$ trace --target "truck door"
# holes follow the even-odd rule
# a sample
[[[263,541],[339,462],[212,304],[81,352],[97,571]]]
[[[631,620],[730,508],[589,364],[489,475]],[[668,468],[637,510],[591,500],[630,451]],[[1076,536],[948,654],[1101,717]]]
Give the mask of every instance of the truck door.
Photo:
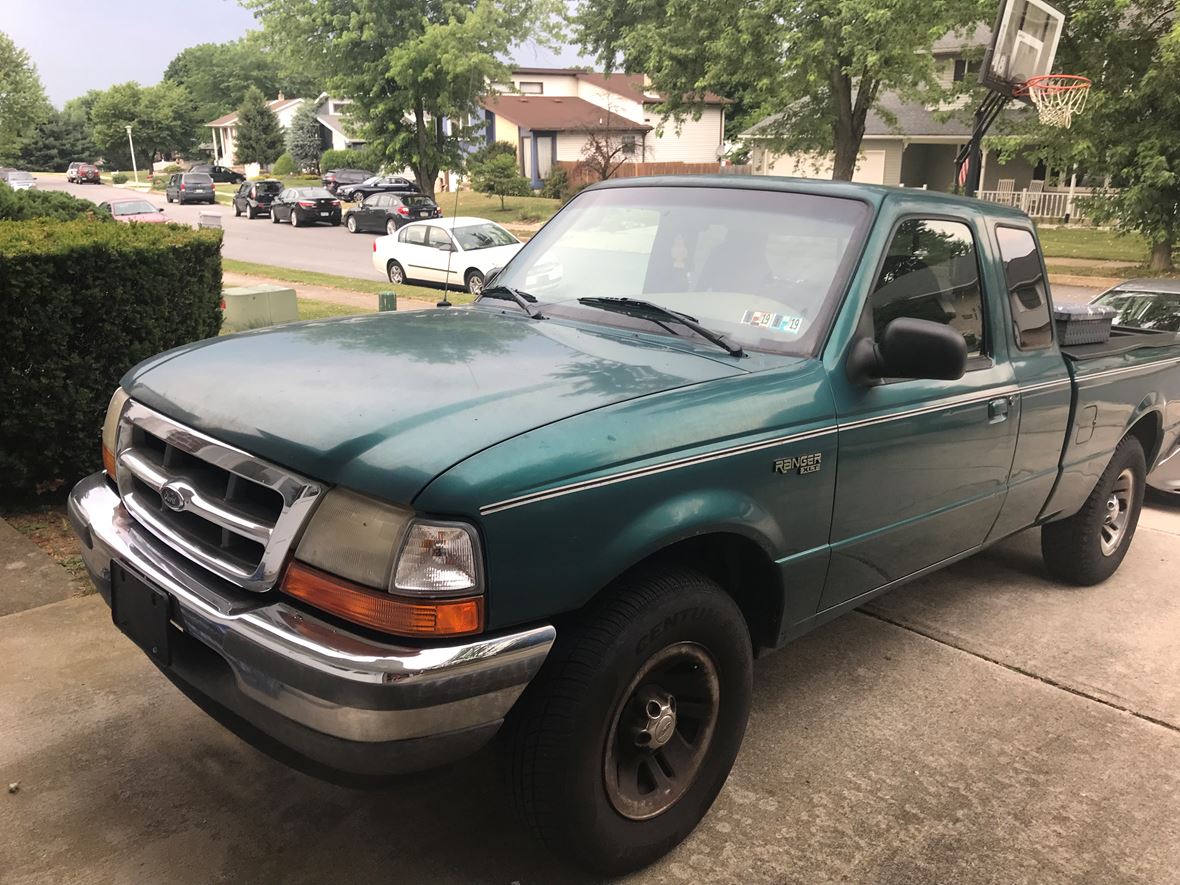
[[[1062,356],[1055,341],[1050,299],[1041,252],[1031,228],[1004,222],[993,229],[1002,263],[1011,341],[1011,360],[1021,402],[1019,434],[1006,501],[989,540],[995,540],[1031,525],[1044,507],[1057,479],[1061,455],[1070,423],[1072,385]]]
[[[982,274],[980,221],[909,215],[897,219],[860,318],[859,335],[879,336],[891,319],[912,317],[945,323],[960,331],[966,341],[969,357],[966,375],[957,381],[887,380],[874,385],[857,384],[839,369],[830,371],[839,421],[839,463],[831,539],[831,563],[820,610],[842,604],[981,546],[1001,510],[1016,442],[1019,402],[999,317],[993,315],[999,298],[985,296],[986,274]]]

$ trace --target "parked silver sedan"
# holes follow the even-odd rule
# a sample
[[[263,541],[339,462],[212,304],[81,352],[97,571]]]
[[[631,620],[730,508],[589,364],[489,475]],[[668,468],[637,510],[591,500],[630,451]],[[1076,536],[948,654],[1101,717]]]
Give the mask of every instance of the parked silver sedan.
[[[1124,282],[1102,294],[1093,303],[1114,307],[1118,312],[1114,326],[1163,333],[1180,333],[1180,279],[1136,279]],[[1164,458],[1148,477],[1148,485],[1160,491],[1180,496],[1180,447]]]

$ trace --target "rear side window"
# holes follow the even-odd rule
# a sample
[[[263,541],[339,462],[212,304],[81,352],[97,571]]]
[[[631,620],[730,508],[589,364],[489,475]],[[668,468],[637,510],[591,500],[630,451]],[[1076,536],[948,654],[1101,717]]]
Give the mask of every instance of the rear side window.
[[[421,245],[425,245],[426,239],[426,226],[407,226],[402,231],[399,237],[400,241],[408,244]]]
[[[888,322],[901,317],[915,318],[946,324],[959,331],[965,339],[969,358],[984,355],[984,317],[975,240],[970,228],[963,223],[938,219],[910,219],[900,224],[891,243],[870,301],[876,339],[880,338]]]
[[[1043,265],[1032,233],[1024,229],[1000,226],[996,230],[1004,271],[1013,323],[1013,336],[1020,350],[1041,349],[1052,344],[1052,324],[1050,316]]]

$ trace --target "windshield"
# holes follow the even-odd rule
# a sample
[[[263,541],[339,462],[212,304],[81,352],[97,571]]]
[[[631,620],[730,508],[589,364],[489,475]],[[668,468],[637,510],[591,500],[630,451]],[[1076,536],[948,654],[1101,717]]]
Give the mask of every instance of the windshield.
[[[1132,328],[1157,331],[1176,332],[1180,331],[1180,293],[1152,293],[1117,291],[1103,296],[1096,303],[1112,307],[1119,312],[1114,321],[1114,325]]]
[[[635,298],[690,315],[705,326],[749,348],[801,354],[813,351],[855,260],[869,213],[868,205],[855,200],[748,188],[638,186],[583,192],[529,241],[495,281],[528,293],[547,305],[546,312],[611,323],[628,321],[576,304],[579,298]],[[634,327],[660,331],[654,324],[631,320]]]
[[[493,247],[518,244],[519,240],[505,229],[492,222],[487,222],[479,224],[456,227],[453,232],[463,250],[468,251]]]
[[[278,193],[282,188],[281,182],[275,181],[262,181],[256,183],[255,188],[257,193],[261,194],[268,193]]]
[[[135,201],[119,202],[111,204],[111,211],[114,216],[122,216],[151,213],[156,213],[156,207],[150,203],[144,200],[137,200]]]

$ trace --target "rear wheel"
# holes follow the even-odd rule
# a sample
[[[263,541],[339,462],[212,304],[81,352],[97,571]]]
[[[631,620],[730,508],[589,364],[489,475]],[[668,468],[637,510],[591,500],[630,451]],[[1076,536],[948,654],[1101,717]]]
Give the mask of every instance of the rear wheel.
[[[387,274],[390,282],[394,284],[404,284],[406,280],[405,272],[401,265],[396,261],[390,261],[387,266]]]
[[[1041,541],[1043,558],[1051,575],[1059,580],[1082,586],[1094,585],[1106,580],[1118,569],[1130,546],[1138,523],[1144,494],[1146,467],[1142,446],[1135,437],[1127,436],[1119,445],[1106,469],[1080,511],[1069,518],[1043,525]]]
[[[290,223],[292,227],[296,227],[300,226],[299,216],[298,216],[297,212],[293,211],[290,214]]]
[[[238,203],[235,201],[233,205],[233,211],[235,217],[240,217],[242,213]]]
[[[356,220],[351,214],[347,217],[346,226],[350,233],[357,233],[358,231]]]
[[[392,236],[396,234],[398,228],[396,222],[392,219],[388,219],[386,225],[386,231],[387,235]]]
[[[248,220],[254,220],[257,216],[257,212],[254,206],[248,203],[246,213]]]
[[[470,270],[465,278],[466,289],[469,293],[475,296],[479,296],[483,290],[485,279],[483,274],[476,270]]]
[[[503,732],[505,775],[514,806],[528,827],[553,851],[607,876],[620,875],[650,864],[682,841],[706,814],[729,774],[743,737],[751,701],[752,649],[744,618],[734,601],[713,580],[683,568],[644,573],[624,582],[576,616],[576,621],[559,629],[557,642],[542,670],[513,710]]]
[[[271,219],[272,223],[277,224],[280,222],[277,212],[272,208],[271,213]]]

